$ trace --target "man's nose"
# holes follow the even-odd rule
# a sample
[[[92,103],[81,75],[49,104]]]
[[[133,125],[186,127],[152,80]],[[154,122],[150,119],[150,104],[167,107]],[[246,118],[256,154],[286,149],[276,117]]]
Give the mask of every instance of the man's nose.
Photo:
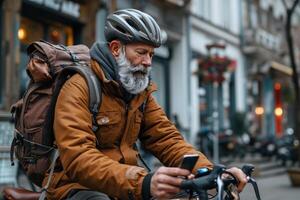
[[[152,63],[152,57],[150,55],[146,55],[143,57],[142,64],[143,65],[146,67],[150,67]]]

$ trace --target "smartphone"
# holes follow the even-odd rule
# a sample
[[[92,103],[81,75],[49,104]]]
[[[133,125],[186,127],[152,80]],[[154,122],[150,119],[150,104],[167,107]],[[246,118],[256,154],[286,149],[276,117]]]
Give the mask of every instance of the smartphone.
[[[190,171],[192,171],[192,170],[194,167],[199,157],[199,155],[197,154],[186,154],[188,155],[184,155],[182,161],[180,165],[180,168],[186,169]]]

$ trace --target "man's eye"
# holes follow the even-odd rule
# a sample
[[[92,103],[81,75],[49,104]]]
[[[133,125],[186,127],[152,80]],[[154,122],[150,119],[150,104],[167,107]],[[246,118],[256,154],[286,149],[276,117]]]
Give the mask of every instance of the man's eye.
[[[139,56],[143,56],[148,54],[148,51],[136,51],[136,52]],[[154,53],[149,53],[150,58],[152,58],[154,55]]]
[[[144,55],[146,53],[144,52],[138,51],[136,52],[140,55]]]

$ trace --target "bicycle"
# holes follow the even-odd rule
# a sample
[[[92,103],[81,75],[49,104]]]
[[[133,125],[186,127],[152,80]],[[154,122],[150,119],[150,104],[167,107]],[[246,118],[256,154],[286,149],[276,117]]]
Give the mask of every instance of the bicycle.
[[[189,180],[184,180],[181,185],[181,189],[185,190],[184,196],[177,196],[172,199],[187,199],[186,196],[189,196],[188,199],[195,199],[206,200],[211,199],[217,196],[217,200],[234,200],[239,199],[238,193],[236,191],[237,180],[230,172],[226,171],[226,167],[222,165],[215,165],[213,169],[210,172],[207,168],[203,168],[199,169],[195,179]],[[30,200],[38,200],[40,193],[38,192],[32,192],[28,190],[19,188],[5,188],[4,193],[6,192],[6,198],[12,200],[19,200],[23,199]],[[250,176],[254,169],[254,165],[243,165],[242,170],[248,177],[248,182],[252,184],[256,195],[257,200],[261,200],[258,187],[256,181]],[[212,189],[217,189],[217,195],[209,197],[208,190]],[[224,174],[228,174],[226,178],[223,177]],[[226,196],[223,198],[225,190]]]

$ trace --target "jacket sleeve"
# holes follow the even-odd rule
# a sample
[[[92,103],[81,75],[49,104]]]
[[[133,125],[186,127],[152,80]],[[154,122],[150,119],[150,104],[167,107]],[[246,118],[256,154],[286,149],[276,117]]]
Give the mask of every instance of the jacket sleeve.
[[[65,83],[59,95],[55,110],[54,129],[56,141],[60,154],[60,159],[66,174],[71,180],[80,184],[85,187],[105,193],[112,197],[116,197],[120,199],[141,199],[141,190],[143,178],[147,175],[147,172],[142,168],[135,166],[125,165],[111,159],[96,148],[96,137],[92,130],[92,117],[88,107],[88,87],[83,78],[79,75],[75,75]]]
[[[197,163],[194,168],[193,173],[197,169],[201,167],[205,167],[212,168],[212,164],[202,153],[198,151],[186,142],[175,126],[167,117],[163,110],[156,101],[154,97],[150,95],[147,102],[144,113],[144,129],[140,137],[141,141],[145,148],[154,154],[163,164],[167,166],[178,167],[182,159],[183,155],[188,154],[195,153],[200,155]]]

